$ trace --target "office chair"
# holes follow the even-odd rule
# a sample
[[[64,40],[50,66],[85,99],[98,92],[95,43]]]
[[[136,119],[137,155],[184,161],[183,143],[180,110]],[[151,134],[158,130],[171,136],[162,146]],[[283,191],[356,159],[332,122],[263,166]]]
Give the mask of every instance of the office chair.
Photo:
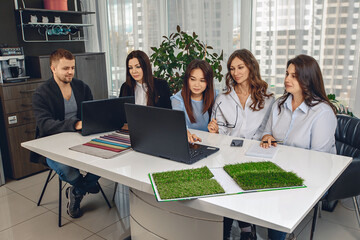
[[[58,222],[58,226],[61,227],[62,227],[61,220],[62,199],[62,191],[64,187],[65,187],[67,183],[66,182],[63,186],[62,181],[59,176],[59,204],[58,208],[59,208]],[[47,177],[46,181],[41,193],[40,197],[38,201],[37,206],[40,206],[42,199],[48,184],[55,176],[56,175],[57,175],[55,171],[54,174],[52,169],[49,169],[49,173]],[[104,192],[99,183],[98,181],[97,184],[109,208],[111,208],[111,206]]]
[[[356,196],[360,195],[360,124],[360,119],[344,115],[337,115],[337,127],[335,135],[337,154],[345,156],[353,157],[352,161],[342,174],[330,188],[327,193],[321,200],[331,212],[334,209],[338,200],[352,197],[358,222],[360,227],[360,214],[359,207]],[[319,203],[317,203],[314,208],[314,212],[310,239],[312,240],[315,228],[319,205]]]

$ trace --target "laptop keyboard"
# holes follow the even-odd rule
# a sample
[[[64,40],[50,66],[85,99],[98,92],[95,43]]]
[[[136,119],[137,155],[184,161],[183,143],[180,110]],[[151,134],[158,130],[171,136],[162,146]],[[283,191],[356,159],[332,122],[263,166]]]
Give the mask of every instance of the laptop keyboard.
[[[189,144],[189,150],[190,158],[192,158],[197,157],[197,156],[202,154],[204,152],[201,150],[201,146],[199,145],[197,145]]]

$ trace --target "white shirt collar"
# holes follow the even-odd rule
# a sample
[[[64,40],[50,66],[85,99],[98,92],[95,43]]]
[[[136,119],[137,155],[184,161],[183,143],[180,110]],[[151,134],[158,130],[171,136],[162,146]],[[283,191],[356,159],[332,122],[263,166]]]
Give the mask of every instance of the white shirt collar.
[[[291,93],[287,99],[284,104],[286,107],[287,108],[292,111],[292,102],[293,96]],[[306,114],[309,110],[309,106],[306,105],[305,101],[303,101],[298,108],[300,110],[304,113]]]

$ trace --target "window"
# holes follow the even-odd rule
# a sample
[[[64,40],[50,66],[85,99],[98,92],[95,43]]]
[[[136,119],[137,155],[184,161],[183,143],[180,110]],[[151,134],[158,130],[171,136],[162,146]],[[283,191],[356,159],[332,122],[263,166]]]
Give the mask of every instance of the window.
[[[333,35],[335,34],[335,29],[333,28],[327,28],[326,30],[326,34]]]
[[[336,88],[340,99],[345,106],[354,107],[355,99],[360,97],[352,95],[357,93],[340,88],[333,83],[334,76],[345,75],[339,79],[340,84],[354,89],[358,80],[360,65],[360,44],[356,37],[360,35],[359,16],[359,10],[360,0],[344,1],[340,0],[298,1],[295,6],[294,1],[254,0],[251,11],[243,11],[242,0],[219,0],[209,1],[175,0],[107,0],[110,30],[108,32],[111,44],[110,54],[118,54],[118,57],[110,57],[110,64],[113,72],[112,76],[120,76],[112,82],[123,82],[125,74],[124,61],[128,52],[134,49],[142,48],[150,56],[152,52],[150,47],[159,45],[162,40],[162,36],[175,31],[177,24],[181,25],[182,30],[190,32],[194,31],[199,35],[199,39],[219,50],[224,50],[224,59],[223,74],[226,73],[226,63],[227,59],[234,49],[249,48],[259,61],[261,72],[269,74],[281,74],[281,65],[286,65],[287,60],[301,53],[313,56],[319,63],[324,75],[328,76],[327,91],[334,92]],[[273,76],[266,78],[267,84],[276,86],[274,92],[282,94],[284,76],[278,78]],[[241,15],[252,17],[248,33],[243,32],[241,19]],[[243,36],[249,37],[250,46],[241,46],[244,41],[240,41]],[[344,78],[352,78],[351,85],[341,83]],[[114,95],[116,95],[120,85],[114,84]],[[336,66],[338,70],[327,69],[326,66]]]
[[[278,45],[285,45],[286,43],[286,39],[278,39],[277,42]]]

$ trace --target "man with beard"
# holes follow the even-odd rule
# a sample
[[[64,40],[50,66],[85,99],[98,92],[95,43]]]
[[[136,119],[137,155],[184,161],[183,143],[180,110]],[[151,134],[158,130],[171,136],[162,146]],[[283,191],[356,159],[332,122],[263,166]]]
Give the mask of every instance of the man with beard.
[[[77,79],[73,79],[75,68],[75,59],[72,53],[64,49],[58,49],[50,55],[50,65],[53,77],[48,80],[37,89],[33,96],[33,109],[36,121],[36,138],[43,137],[63,132],[70,132],[77,131],[82,129],[81,112],[81,104],[83,101],[92,100],[93,98],[90,88],[83,82]],[[82,212],[80,208],[80,203],[83,197],[87,193],[99,193],[98,181],[99,177],[88,172],[84,177],[77,169],[54,161],[50,159],[46,158],[46,164],[58,174],[61,180],[72,185],[66,189],[66,196],[68,200],[67,209],[67,213],[73,218],[77,218],[81,216]]]

